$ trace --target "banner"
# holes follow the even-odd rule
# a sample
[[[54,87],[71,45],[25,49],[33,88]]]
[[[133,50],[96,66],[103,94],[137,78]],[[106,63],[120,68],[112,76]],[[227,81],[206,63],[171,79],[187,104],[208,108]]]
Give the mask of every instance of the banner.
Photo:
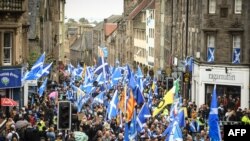
[[[7,68],[1,67],[0,70],[0,89],[13,88],[17,88],[22,87],[21,79],[22,75],[22,69],[20,68],[11,68],[5,67]]]

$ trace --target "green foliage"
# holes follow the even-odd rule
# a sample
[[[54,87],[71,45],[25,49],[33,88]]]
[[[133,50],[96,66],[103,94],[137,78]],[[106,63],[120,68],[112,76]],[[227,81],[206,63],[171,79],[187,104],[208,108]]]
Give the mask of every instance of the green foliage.
[[[37,52],[30,52],[28,60],[27,60],[29,65],[29,69],[32,67],[35,62],[40,56]]]
[[[85,18],[84,17],[79,19],[79,23],[86,24],[88,24],[90,22]]]

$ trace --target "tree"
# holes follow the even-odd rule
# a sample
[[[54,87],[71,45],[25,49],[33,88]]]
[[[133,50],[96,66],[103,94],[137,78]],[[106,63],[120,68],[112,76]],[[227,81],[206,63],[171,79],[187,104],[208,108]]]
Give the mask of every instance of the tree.
[[[70,18],[68,19],[68,23],[78,23],[74,20],[76,19]]]
[[[85,18],[84,17],[79,19],[79,23],[86,24],[88,24],[90,22]]]

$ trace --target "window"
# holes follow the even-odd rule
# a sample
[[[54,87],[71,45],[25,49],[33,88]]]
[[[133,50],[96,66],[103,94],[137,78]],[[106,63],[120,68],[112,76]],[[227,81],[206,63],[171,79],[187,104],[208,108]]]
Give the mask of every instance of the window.
[[[233,44],[232,59],[232,63],[235,64],[236,64],[240,63],[240,59],[241,45],[241,39],[240,35],[234,35],[233,38]]]
[[[209,14],[215,14],[216,10],[216,0],[209,0]]]
[[[241,14],[242,8],[242,0],[235,0],[235,14]]]
[[[215,57],[214,57],[215,43],[215,36],[213,35],[208,35],[207,38],[207,62],[214,62]]]
[[[0,60],[3,60],[3,65],[11,65],[12,59],[12,46],[13,36],[12,32],[2,32],[1,35],[2,39],[1,39],[3,42],[0,46],[3,46],[2,51],[3,55],[2,53],[2,59]]]

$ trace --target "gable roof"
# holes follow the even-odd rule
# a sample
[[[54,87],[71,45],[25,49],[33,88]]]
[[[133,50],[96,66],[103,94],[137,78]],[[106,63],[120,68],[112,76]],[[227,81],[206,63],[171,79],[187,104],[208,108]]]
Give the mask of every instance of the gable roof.
[[[155,9],[155,0],[151,0],[147,6],[146,5],[145,9]]]
[[[108,36],[112,34],[110,33],[113,33],[117,27],[117,23],[106,23],[104,29],[105,27],[104,32],[105,30],[105,36]]]
[[[88,32],[84,32],[84,34],[83,34],[77,39],[75,41],[70,47],[70,50],[81,51],[86,50],[84,49],[90,50],[88,49],[92,49],[92,32],[90,31],[86,31]]]
[[[133,11],[132,9],[132,11],[128,16],[128,20],[131,20],[137,15],[148,5],[149,1],[150,0],[144,0],[137,6],[136,7]]]
[[[111,16],[107,18],[107,23],[115,23],[122,19],[122,16],[120,15],[111,15]],[[99,23],[92,29],[95,30],[102,30],[103,28],[104,21],[103,23],[103,21]]]

